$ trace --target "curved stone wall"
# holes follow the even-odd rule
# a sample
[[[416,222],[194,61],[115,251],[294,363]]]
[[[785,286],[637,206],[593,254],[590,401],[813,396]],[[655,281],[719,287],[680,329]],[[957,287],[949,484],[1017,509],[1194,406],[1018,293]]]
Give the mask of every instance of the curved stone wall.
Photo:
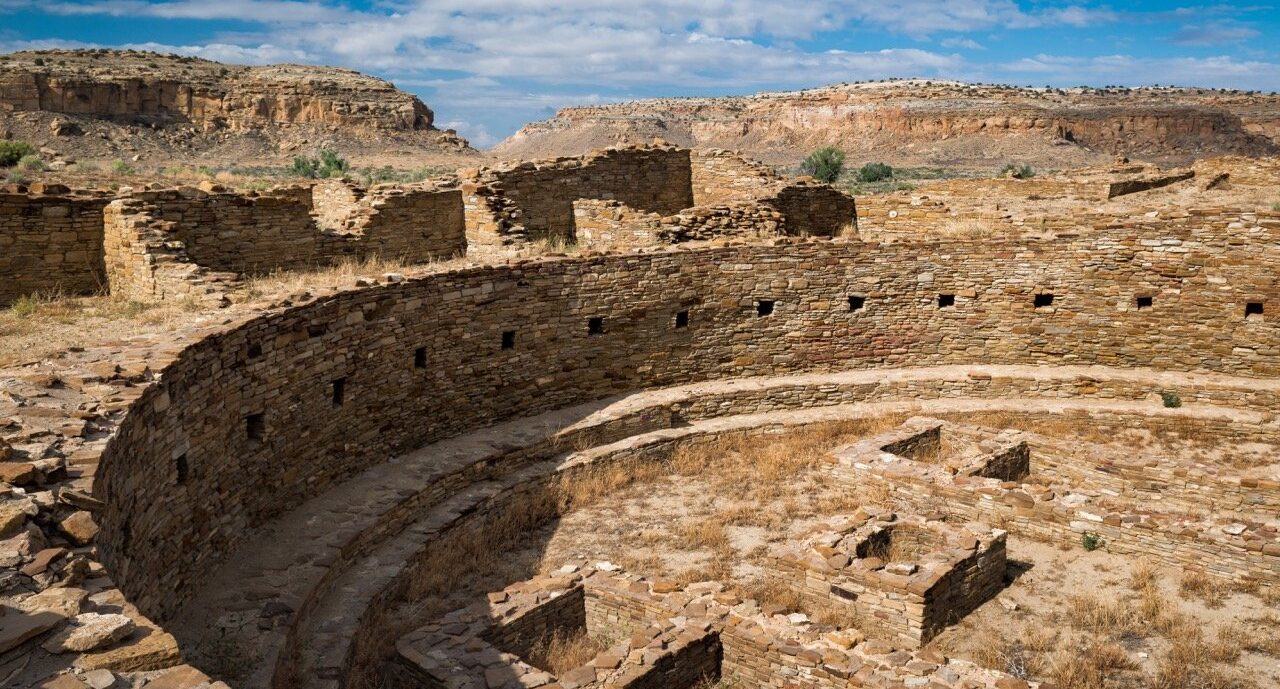
[[[199,578],[249,530],[363,467],[462,430],[640,388],[736,376],[894,366],[988,363],[1039,365],[1090,364],[1272,376],[1280,369],[1273,311],[1280,309],[1273,278],[1280,256],[1269,227],[1201,218],[1198,226],[1167,229],[1160,235],[1121,229],[1069,240],[875,245],[862,243],[818,242],[639,254],[473,269],[347,293],[256,319],[190,346],[137,401],[104,454],[94,492],[106,502],[98,548],[118,582],[143,611],[163,620],[181,604]],[[1035,309],[1034,295],[1054,293],[1053,305]],[[1264,315],[1245,318],[1249,303],[1262,304]],[[1153,298],[1150,307],[1137,308],[1139,296]]]

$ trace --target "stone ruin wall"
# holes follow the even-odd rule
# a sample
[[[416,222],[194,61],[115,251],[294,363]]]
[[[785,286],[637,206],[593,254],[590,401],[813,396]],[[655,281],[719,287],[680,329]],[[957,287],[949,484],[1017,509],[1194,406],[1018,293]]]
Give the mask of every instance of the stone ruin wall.
[[[420,185],[408,188],[377,188],[361,198],[345,217],[345,232],[324,231],[312,213],[312,190],[307,187],[284,188],[262,195],[188,189],[136,192],[111,204],[105,214],[107,271],[113,291],[129,298],[162,299],[209,292],[212,284],[234,282],[237,276],[266,274],[278,270],[302,270],[377,257],[420,263],[465,254],[461,197],[458,191]]]
[[[483,424],[640,388],[726,377],[883,366],[969,364],[977,351],[987,362],[1031,365],[1092,364],[1274,376],[1280,369],[1271,319],[1244,318],[1245,302],[1276,304],[1274,234],[1280,215],[1249,231],[1229,227],[1238,217],[1225,214],[1136,236],[1128,232],[1067,240],[875,245],[827,242],[682,251],[470,269],[379,288],[346,293],[258,319],[188,349],[138,401],[103,456],[96,489],[107,504],[99,547],[128,594],[148,613],[164,617],[185,597],[202,570],[223,556],[244,532],[373,462]],[[1057,307],[1049,312],[1032,308],[1032,296],[1046,288],[1058,292]],[[1137,293],[1157,294],[1154,308],[1134,311],[1130,303]],[[180,456],[190,468],[186,485],[174,486],[174,463]],[[346,401],[335,407],[329,389],[337,378],[345,383]],[[1105,274],[1080,270],[1080,260],[1115,266]],[[938,308],[940,293],[956,294],[955,307]],[[602,334],[589,334],[588,318],[603,317]],[[865,306],[850,312],[849,294],[865,295]],[[771,315],[757,316],[761,299],[775,302]],[[673,318],[687,311],[690,326],[676,329]],[[153,490],[157,479],[173,489]],[[424,367],[414,367],[421,348]]]
[[[770,167],[735,153],[717,149],[696,149],[691,153],[693,206],[719,206],[748,202],[765,195],[776,185],[780,178]]]
[[[105,292],[106,280],[103,253],[103,208],[109,199],[72,193],[64,187],[38,185],[31,193],[0,191],[0,306],[4,306],[23,296],[37,294],[90,295]]]
[[[573,201],[577,199],[615,200],[639,211],[669,215],[693,205],[689,150],[664,145],[599,150],[587,156],[521,163],[501,168],[488,168],[466,172],[462,186],[467,210],[466,233],[469,240],[478,243],[504,243],[550,239],[567,242],[574,237]]]
[[[470,171],[462,188],[466,197],[468,239],[475,243],[510,244],[549,239],[605,249],[605,236],[632,243],[658,240],[670,243],[726,237],[795,236],[833,236],[856,223],[854,199],[824,184],[783,178],[763,165],[723,151],[692,151],[661,144],[648,146],[607,149],[583,157],[524,163],[506,168]]]
[[[311,211],[319,227],[329,230],[338,229],[345,226],[358,207],[360,202],[366,195],[367,191],[353,182],[343,179],[322,180],[312,186],[311,203],[312,207]]]

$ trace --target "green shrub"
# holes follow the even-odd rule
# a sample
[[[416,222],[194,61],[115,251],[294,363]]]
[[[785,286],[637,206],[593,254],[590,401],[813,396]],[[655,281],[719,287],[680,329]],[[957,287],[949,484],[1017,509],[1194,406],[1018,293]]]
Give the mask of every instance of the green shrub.
[[[317,160],[303,156],[298,156],[294,158],[291,170],[294,175],[309,178],[316,178],[319,164]]]
[[[112,171],[118,174],[130,174],[134,172],[133,166],[123,160],[115,160],[111,165]]]
[[[349,167],[347,161],[338,156],[335,151],[328,149],[323,149],[319,152],[320,162],[320,168],[319,172],[322,177],[338,177],[343,175]]]
[[[37,66],[44,66],[46,61],[42,58],[37,57],[34,61],[34,65]]]
[[[26,318],[36,314],[39,310],[40,306],[40,301],[35,295],[23,295],[15,300],[9,307],[11,312],[15,317],[22,318]]]
[[[1167,408],[1177,408],[1182,406],[1182,402],[1179,395],[1175,392],[1169,391],[1164,391],[1159,394],[1161,395],[1163,406]]]
[[[802,173],[813,177],[821,182],[832,183],[837,179],[842,171],[846,153],[834,147],[826,147],[812,152],[801,164],[800,168]]]
[[[1082,533],[1081,540],[1082,547],[1087,551],[1093,551],[1103,547],[1103,538],[1098,534],[1091,531],[1086,531]]]
[[[45,165],[38,155],[30,154],[22,157],[18,162],[16,166],[18,169],[30,172],[37,172],[45,170]]]
[[[294,175],[309,178],[326,178],[343,176],[349,168],[349,164],[334,151],[330,149],[321,149],[318,153],[319,158],[312,158],[304,156],[295,157],[291,170]]]
[[[11,141],[5,140],[0,140],[0,167],[11,167],[16,164],[24,157],[35,153],[34,147],[24,141],[15,140]]]
[[[894,173],[892,167],[886,164],[878,162],[864,164],[859,171],[857,177],[859,182],[866,183],[870,183],[892,178]]]
[[[15,170],[8,173],[5,178],[5,184],[26,184],[28,181],[28,177]]]
[[[1280,201],[1272,202],[1271,209],[1274,212],[1280,212]]]
[[[1028,179],[1035,176],[1034,170],[1030,165],[1024,164],[1020,165],[1013,163],[1008,163],[999,173],[999,177],[1012,177],[1016,179]]]

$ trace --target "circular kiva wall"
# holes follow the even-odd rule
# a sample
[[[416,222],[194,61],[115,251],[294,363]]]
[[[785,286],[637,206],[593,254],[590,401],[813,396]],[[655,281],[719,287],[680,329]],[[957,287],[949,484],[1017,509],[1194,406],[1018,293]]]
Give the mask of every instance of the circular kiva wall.
[[[1280,251],[1263,230],[1239,244],[1243,230],[1222,227],[1154,236],[1121,229],[1071,240],[883,245],[830,241],[556,260],[453,272],[341,294],[263,317],[191,345],[135,403],[104,454],[94,492],[106,503],[97,547],[117,582],[144,612],[164,622],[246,532],[367,465],[471,428],[633,390],[711,379],[796,372],[975,364],[1082,365],[1275,376],[1280,366],[1275,318],[1280,317],[1280,298],[1272,277],[1280,263]]]

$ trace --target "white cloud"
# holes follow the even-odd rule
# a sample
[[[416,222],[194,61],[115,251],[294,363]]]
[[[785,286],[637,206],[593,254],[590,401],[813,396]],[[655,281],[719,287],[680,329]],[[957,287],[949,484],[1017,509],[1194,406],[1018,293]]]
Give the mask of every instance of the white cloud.
[[[1157,58],[1143,58],[1126,55],[1083,57],[1039,55],[992,67],[996,73],[1025,76],[1061,84],[1095,84],[1143,85],[1153,83],[1234,88],[1252,90],[1280,90],[1280,65],[1261,61],[1243,61],[1229,56]]]
[[[1259,31],[1237,22],[1227,21],[1215,21],[1206,24],[1185,26],[1172,36],[1172,41],[1177,44],[1192,46],[1202,46],[1237,43],[1260,36]]]
[[[953,37],[940,41],[940,45],[947,48],[960,48],[972,50],[986,50],[985,46],[972,39],[960,37]]]
[[[147,2],[143,0],[100,0],[83,3],[63,2],[45,2],[38,6],[47,13],[66,15],[97,15],[135,17],[151,17],[168,19],[217,20],[238,20],[267,23],[286,23],[291,24],[347,20],[353,16],[349,11],[328,6],[322,3],[281,0],[218,0],[214,2],[194,0],[181,0],[162,2]]]
[[[451,129],[455,130],[475,147],[486,148],[496,144],[499,139],[491,134],[486,126],[461,120],[450,120],[435,125],[442,129]]]

